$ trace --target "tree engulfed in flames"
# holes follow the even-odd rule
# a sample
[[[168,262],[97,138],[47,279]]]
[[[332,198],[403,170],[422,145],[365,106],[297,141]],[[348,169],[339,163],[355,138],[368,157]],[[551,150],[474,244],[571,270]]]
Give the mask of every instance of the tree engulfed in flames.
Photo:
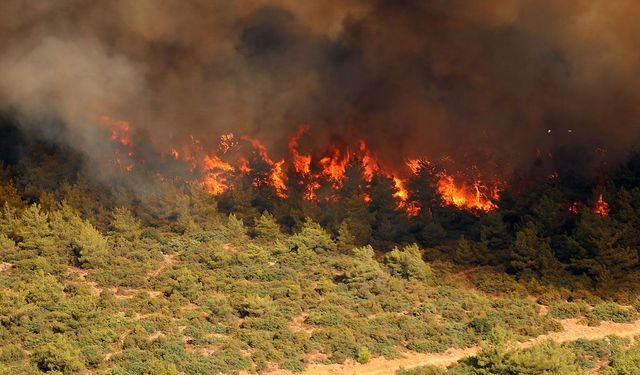
[[[597,215],[604,216],[608,216],[610,211],[610,209],[609,205],[604,199],[604,197],[602,193],[600,193],[595,203],[594,210],[594,211]]]
[[[489,189],[479,181],[475,181],[470,186],[466,185],[460,185],[456,184],[453,177],[445,174],[441,174],[438,185],[438,191],[445,203],[468,209],[474,209],[488,211],[498,208],[494,202],[499,198],[499,191],[497,187]]]
[[[205,151],[201,141],[193,136],[189,136],[189,142],[181,146],[173,146],[160,156],[189,165],[189,171],[199,175],[198,180],[207,191],[214,195],[219,195],[229,190],[234,176],[256,174],[253,178],[252,185],[257,188],[264,185],[271,186],[279,198],[288,198],[289,184],[296,183],[304,188],[303,197],[308,200],[318,201],[318,190],[324,182],[328,182],[332,190],[336,191],[343,187],[346,178],[348,166],[354,163],[360,166],[363,182],[369,186],[376,175],[381,175],[391,179],[395,191],[393,195],[398,207],[404,209],[409,216],[419,215],[421,208],[419,202],[412,200],[403,174],[384,169],[370,150],[364,140],[359,140],[356,151],[352,151],[347,147],[341,148],[332,144],[316,159],[309,153],[300,152],[300,140],[309,130],[309,125],[302,125],[290,138],[288,142],[290,161],[283,159],[275,161],[270,157],[267,148],[257,139],[247,136],[237,137],[231,133],[222,135],[215,149]],[[458,183],[454,177],[442,171],[435,175],[437,182],[436,190],[440,194],[443,204],[474,211],[488,211],[497,208],[495,202],[498,198],[499,192],[498,183],[490,189],[475,179],[472,183]],[[136,160],[131,132],[133,127],[126,121],[112,119],[107,116],[101,116],[100,123],[108,128],[114,147],[115,158],[112,162],[126,172],[132,172],[137,164],[144,164],[144,160]],[[421,159],[409,159],[406,164],[410,172],[417,175],[422,167],[431,163]],[[256,162],[265,166],[269,170],[258,176]],[[368,202],[372,199],[365,193],[364,199]]]
[[[130,134],[131,126],[129,122],[122,120],[114,120],[107,116],[102,116],[98,119],[100,124],[108,128],[111,139],[115,144],[119,146],[114,148],[114,155],[113,164],[125,171],[132,172],[134,168],[134,164],[132,160],[134,156],[133,145]]]
[[[600,193],[594,203],[592,208],[592,212],[600,216],[605,217],[609,216],[610,212],[610,207],[608,203],[604,198],[604,194]],[[581,210],[578,202],[574,201],[569,205],[568,210],[571,214],[575,215],[579,215]]]

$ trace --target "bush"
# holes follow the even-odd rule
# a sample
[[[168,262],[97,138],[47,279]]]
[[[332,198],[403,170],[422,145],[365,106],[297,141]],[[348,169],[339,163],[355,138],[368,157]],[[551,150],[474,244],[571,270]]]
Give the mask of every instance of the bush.
[[[558,319],[562,319],[577,318],[583,315],[588,312],[589,308],[587,304],[579,302],[560,302],[551,305],[549,309],[549,315],[554,318]]]
[[[328,305],[329,306],[323,306],[310,312],[309,316],[306,318],[306,322],[310,324],[321,326],[330,326],[335,327],[340,326],[344,324],[347,318],[345,312],[340,307]]]
[[[407,348],[413,351],[424,353],[442,353],[446,351],[449,347],[447,344],[439,340],[431,339],[415,339],[408,342]]]
[[[518,283],[509,275],[491,270],[484,269],[486,270],[479,270],[470,274],[469,277],[471,281],[480,291],[490,294],[499,295],[497,294],[506,295],[511,295],[521,297],[527,296],[527,292],[523,286]]]
[[[610,321],[616,323],[629,323],[637,319],[638,313],[634,310],[622,307],[614,303],[606,303],[604,304],[596,305],[593,309],[586,314],[588,321],[593,324],[602,321]]]
[[[337,245],[330,236],[321,226],[310,219],[307,219],[304,224],[301,231],[289,238],[289,247],[293,250],[299,251],[302,249],[308,249],[315,252],[322,251],[337,251]]]
[[[396,372],[396,375],[446,375],[447,371],[439,367],[433,366],[423,366],[425,367],[420,367],[412,369],[407,370],[401,369]]]
[[[634,375],[640,373],[640,344],[636,344],[628,350],[622,352],[614,356],[609,364],[603,368],[602,374],[607,375]]]
[[[263,297],[255,295],[251,295],[242,303],[241,308],[239,312],[241,316],[248,316],[259,317],[265,315],[273,309],[273,300],[269,297]]]
[[[474,370],[472,374],[494,375],[513,374],[531,375],[540,374],[571,375],[580,373],[580,371],[575,354],[570,350],[552,341],[547,341],[530,348],[522,350],[508,350],[500,344],[493,346],[486,347],[475,357],[469,360],[468,362]]]
[[[57,371],[66,374],[71,374],[76,373],[83,369],[84,365],[81,359],[80,351],[74,346],[69,343],[66,338],[59,336],[52,342],[45,344],[39,347],[34,351],[32,359],[41,370],[45,372]]]
[[[401,249],[395,248],[385,256],[384,261],[388,268],[392,276],[400,277],[406,279],[413,279],[423,281],[431,280],[434,276],[430,266],[423,261],[421,253],[416,244],[413,245],[407,246]]]
[[[13,344],[9,344],[0,348],[0,363],[6,364],[23,360],[26,354],[21,350],[19,346]]]
[[[304,371],[305,365],[300,359],[294,358],[296,359],[288,359],[283,362],[281,366],[282,369],[288,370],[294,372],[300,372]]]
[[[371,353],[368,348],[363,346],[359,348],[357,354],[356,359],[359,363],[363,364],[369,362],[369,361],[371,357]]]

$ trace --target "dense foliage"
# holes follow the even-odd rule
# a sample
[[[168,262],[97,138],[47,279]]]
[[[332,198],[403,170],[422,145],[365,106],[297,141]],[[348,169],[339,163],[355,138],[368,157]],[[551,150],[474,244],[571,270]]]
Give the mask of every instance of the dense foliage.
[[[477,214],[440,205],[434,190],[412,189],[424,208],[419,216],[408,218],[389,194],[375,192],[393,186],[380,175],[370,190],[371,203],[364,202],[359,184],[342,199],[316,204],[292,196],[286,200],[276,199],[268,189],[238,188],[216,199],[196,186],[166,182],[129,189],[118,183],[108,186],[88,177],[88,173],[54,151],[41,150],[0,171],[0,326],[0,373],[23,374],[43,372],[76,373],[89,369],[98,374],[202,374],[248,369],[262,372],[272,365],[299,372],[310,362],[340,363],[349,358],[364,363],[374,356],[394,357],[403,351],[436,352],[479,345],[506,331],[510,341],[522,341],[562,328],[556,319],[578,318],[593,326],[601,321],[628,322],[637,319],[638,260],[640,188],[632,160],[605,186],[579,196],[559,179],[550,180],[514,198],[506,191],[497,211]],[[605,358],[582,347],[549,343],[524,350],[513,350],[498,340],[476,357],[447,370],[456,374],[549,373],[566,374],[588,367],[584,362],[606,358],[609,374],[624,374],[637,365],[638,347],[616,346]],[[602,191],[612,208],[608,216],[597,215],[586,204],[573,214],[562,205],[575,199],[594,197]],[[416,186],[430,186],[427,172],[413,181]],[[549,314],[540,314],[540,304],[548,306]]]

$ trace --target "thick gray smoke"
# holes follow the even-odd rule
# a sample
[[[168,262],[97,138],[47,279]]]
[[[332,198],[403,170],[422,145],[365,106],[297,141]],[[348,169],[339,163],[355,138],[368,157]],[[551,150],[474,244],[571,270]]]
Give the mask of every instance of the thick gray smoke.
[[[49,135],[93,156],[110,147],[97,125],[100,115],[127,120],[154,137],[156,147],[164,147],[190,135],[215,143],[218,135],[231,131],[262,139],[279,156],[286,154],[286,140],[301,123],[309,123],[312,129],[305,146],[322,150],[330,141],[352,142],[363,137],[383,160],[397,164],[405,157],[451,155],[455,158],[475,157],[478,150],[504,163],[535,158],[536,150],[567,144],[604,147],[613,151],[623,150],[639,141],[640,51],[635,44],[640,38],[640,3],[634,0],[499,0],[477,1],[449,0],[308,0],[162,0],[66,0],[5,0],[0,3],[0,107],[19,112],[20,124],[46,134],[50,116],[63,120],[68,130],[64,136]]]

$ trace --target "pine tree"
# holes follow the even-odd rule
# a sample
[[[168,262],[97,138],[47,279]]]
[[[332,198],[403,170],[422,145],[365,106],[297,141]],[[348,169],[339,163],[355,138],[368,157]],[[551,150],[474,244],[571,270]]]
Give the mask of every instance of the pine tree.
[[[636,267],[639,261],[639,257],[637,249],[625,246],[621,241],[622,232],[615,221],[610,217],[602,217],[587,210],[581,214],[572,237],[579,250],[571,261],[573,269],[586,271],[597,283],[602,284],[612,282],[615,278],[625,274]]]
[[[398,203],[394,197],[396,189],[392,179],[383,175],[375,174],[371,183],[371,187],[369,192],[371,200],[369,206],[369,210],[373,215],[373,224],[372,226],[374,243],[376,248],[385,249],[390,248],[403,237],[407,223],[406,215],[398,207]]]
[[[271,242],[271,243],[282,240],[284,237],[280,229],[280,227],[273,216],[267,210],[255,221],[255,225],[254,231],[257,239],[266,242]]]
[[[58,260],[62,252],[60,244],[49,223],[49,216],[46,212],[42,211],[39,205],[34,204],[24,210],[16,226],[16,235],[18,239],[18,247],[24,251],[23,257],[38,255]]]
[[[369,210],[368,204],[365,200],[363,195],[352,195],[347,197],[343,204],[344,210],[344,216],[342,222],[343,223],[348,226],[349,231],[353,237],[354,245],[361,246],[371,243],[372,239],[372,224],[375,216]]]
[[[547,240],[539,237],[537,228],[533,222],[529,222],[516,233],[516,239],[510,248],[509,265],[511,269],[520,274],[525,273],[533,273],[537,275],[543,275],[552,271],[557,264]]]
[[[470,264],[477,261],[477,258],[475,253],[470,242],[463,236],[461,236],[456,245],[454,256],[455,261],[461,264]]]
[[[129,241],[133,241],[141,237],[142,227],[139,219],[135,218],[127,208],[119,207],[114,210],[112,215],[111,226],[112,231],[123,238]]]
[[[333,251],[337,250],[337,246],[331,237],[320,225],[308,217],[301,231],[289,238],[289,245],[291,249],[308,249],[316,252],[321,251]]]
[[[344,253],[348,252],[356,246],[356,240],[355,236],[351,232],[349,224],[344,220],[340,225],[338,229],[337,244],[339,250]]]
[[[396,247],[392,251],[385,255],[384,262],[389,269],[392,276],[396,276],[408,279],[414,279],[424,281],[432,279],[434,275],[430,267],[423,260],[419,249],[417,245],[413,244],[400,249]]]
[[[247,241],[247,229],[244,223],[243,219],[237,217],[233,213],[229,215],[226,226],[227,238],[230,242],[239,244]]]

